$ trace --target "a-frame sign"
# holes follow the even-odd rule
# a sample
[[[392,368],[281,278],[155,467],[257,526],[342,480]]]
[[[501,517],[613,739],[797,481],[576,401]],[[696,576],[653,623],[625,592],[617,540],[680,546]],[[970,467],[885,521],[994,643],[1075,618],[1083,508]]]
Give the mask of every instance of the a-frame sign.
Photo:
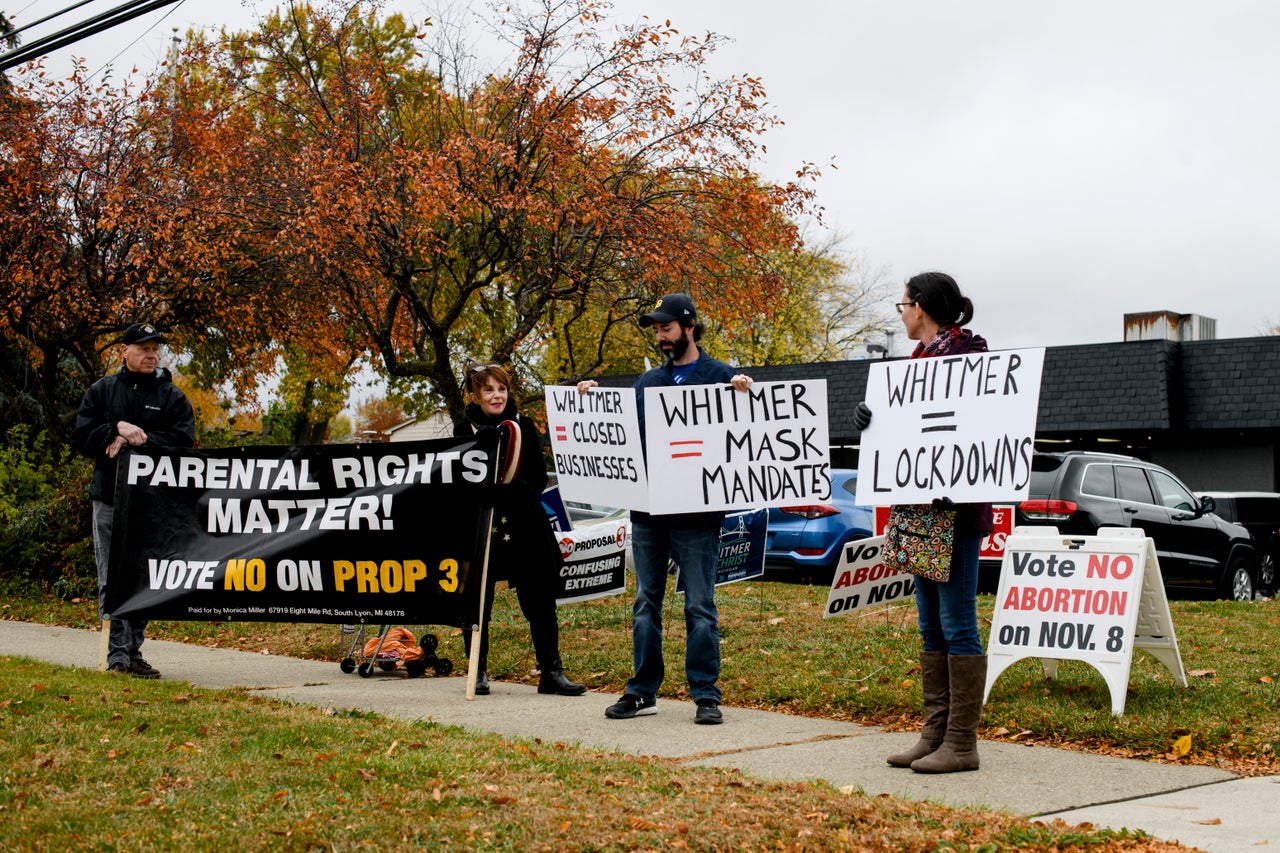
[[[1104,527],[1094,536],[1063,535],[1052,527],[1017,527],[1007,541],[988,645],[989,664],[983,701],[997,678],[1011,665],[1027,657],[1040,657],[1047,677],[1055,678],[1058,660],[1081,660],[1098,670],[1109,687],[1113,715],[1123,714],[1133,650],[1146,650],[1167,667],[1182,687],[1187,685],[1154,545],[1141,529]]]

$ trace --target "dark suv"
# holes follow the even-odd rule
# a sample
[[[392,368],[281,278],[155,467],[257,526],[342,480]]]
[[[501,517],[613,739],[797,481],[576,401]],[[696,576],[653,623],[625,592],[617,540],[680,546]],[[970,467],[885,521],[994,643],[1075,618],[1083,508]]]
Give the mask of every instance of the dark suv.
[[[1200,492],[1201,497],[1211,497],[1215,503],[1215,514],[1226,520],[1243,526],[1252,534],[1259,556],[1258,591],[1276,594],[1275,566],[1280,560],[1280,493],[1268,492]]]
[[[1248,530],[1215,515],[1213,498],[1198,498],[1180,481],[1163,467],[1131,457],[1100,453],[1075,451],[1059,453],[1034,453],[1028,498],[1017,507],[1015,525],[1051,525],[1068,534],[1095,535],[1100,526],[1141,527],[1154,542],[1165,586],[1170,590],[1199,591],[1237,600],[1252,600],[1258,581],[1258,556]]]

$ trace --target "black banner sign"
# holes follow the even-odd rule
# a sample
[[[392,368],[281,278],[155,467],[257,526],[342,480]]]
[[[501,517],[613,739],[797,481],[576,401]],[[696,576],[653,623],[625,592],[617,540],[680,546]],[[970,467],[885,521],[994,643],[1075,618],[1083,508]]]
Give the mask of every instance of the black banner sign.
[[[252,447],[204,452],[190,449],[142,448],[126,453],[119,467],[106,598],[106,611],[116,617],[204,621],[227,620],[339,623],[397,623],[472,626],[477,620],[480,570],[484,552],[485,496],[492,480],[497,432],[487,431],[473,438],[356,446]]]

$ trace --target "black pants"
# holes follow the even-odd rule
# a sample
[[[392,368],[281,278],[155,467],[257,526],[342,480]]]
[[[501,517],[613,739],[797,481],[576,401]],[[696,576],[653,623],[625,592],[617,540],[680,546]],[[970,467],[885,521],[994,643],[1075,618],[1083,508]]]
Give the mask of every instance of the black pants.
[[[536,580],[525,580],[515,588],[520,608],[530,627],[531,637],[539,670],[545,671],[560,657],[555,598],[551,583],[541,583]],[[494,593],[494,583],[490,583],[485,598],[484,614],[481,627],[480,669],[487,669],[489,644],[488,627],[493,607]],[[464,648],[469,659],[471,650],[472,632],[464,629]]]

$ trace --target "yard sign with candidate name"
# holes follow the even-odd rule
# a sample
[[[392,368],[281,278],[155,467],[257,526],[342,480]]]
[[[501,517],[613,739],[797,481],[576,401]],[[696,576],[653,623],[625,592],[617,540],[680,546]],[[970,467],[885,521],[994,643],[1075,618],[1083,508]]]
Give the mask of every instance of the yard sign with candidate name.
[[[1022,658],[1039,657],[1046,661],[1045,672],[1053,677],[1057,660],[1081,660],[1099,670],[1110,690],[1113,715],[1123,712],[1133,650],[1147,650],[1168,668],[1183,687],[1187,685],[1154,545],[1141,529],[1102,527],[1095,536],[1063,535],[1051,527],[1021,527],[1008,538],[990,633],[986,693],[1004,670]]]
[[[545,389],[546,409],[555,467],[561,494],[575,501],[641,510],[648,507],[648,490],[639,431],[635,392],[629,388],[593,388],[582,394],[575,387],[553,386]]]
[[[756,383],[746,391],[738,391],[728,384],[645,388],[646,434],[651,514],[685,513],[783,506],[827,500],[830,496],[828,423],[825,379]]]
[[[1005,502],[1023,499],[1027,494],[1045,349],[1033,349],[962,354],[904,360],[876,361],[869,370],[865,400],[874,417],[862,434],[856,503],[863,506],[927,502],[945,496],[956,502]]]
[[[768,510],[755,510],[727,514],[722,523],[719,535],[719,552],[716,573],[716,586],[763,577],[768,526]]]
[[[763,577],[768,527],[768,511],[763,509],[728,513],[722,521],[719,532],[718,558],[714,585],[718,586]],[[684,574],[677,568],[676,591],[681,595],[685,594]]]

